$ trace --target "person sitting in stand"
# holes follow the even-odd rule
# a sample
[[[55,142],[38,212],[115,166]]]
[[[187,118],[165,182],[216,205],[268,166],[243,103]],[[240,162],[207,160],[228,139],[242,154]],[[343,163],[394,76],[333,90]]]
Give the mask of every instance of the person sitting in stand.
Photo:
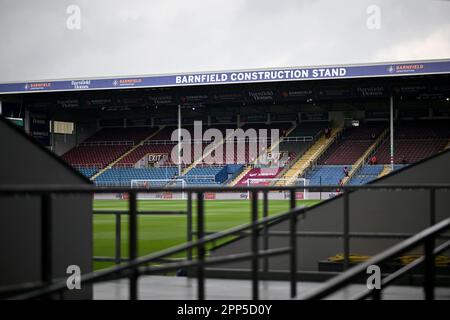
[[[376,165],[377,163],[377,159],[375,155],[373,155],[370,160],[370,164],[372,165]]]
[[[347,166],[345,166],[343,170],[345,176],[348,177],[349,175],[349,171]]]
[[[339,186],[343,186],[343,179],[340,179],[338,183]],[[342,189],[338,188],[336,190],[337,193],[340,193],[342,191],[340,190]]]

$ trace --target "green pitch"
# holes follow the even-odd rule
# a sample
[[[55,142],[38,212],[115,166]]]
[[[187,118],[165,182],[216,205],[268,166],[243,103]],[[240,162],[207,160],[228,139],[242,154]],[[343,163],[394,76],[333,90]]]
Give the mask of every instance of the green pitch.
[[[144,255],[155,252],[186,242],[186,215],[157,215],[155,216],[139,216],[138,221],[138,245],[139,255]],[[205,202],[205,216],[206,232],[221,231],[232,227],[250,222],[250,201],[246,200],[211,200]],[[94,215],[94,256],[113,257],[115,250],[115,217],[111,215]],[[138,202],[138,210],[181,211],[186,211],[186,200],[148,200]],[[94,200],[94,210],[111,210],[118,211],[127,209],[127,201],[121,200]],[[122,256],[126,257],[128,253],[128,216],[122,216],[121,230],[122,234]],[[277,214],[288,210],[288,201],[275,200],[269,202],[269,215]],[[298,200],[297,205],[312,206],[320,201],[314,200]],[[113,263],[95,262],[94,268],[99,269],[109,266]],[[262,217],[262,200],[259,205],[260,215]],[[193,208],[195,213],[196,206],[194,201]],[[194,227],[195,225],[195,214],[194,216]],[[185,255],[181,253],[178,257]]]

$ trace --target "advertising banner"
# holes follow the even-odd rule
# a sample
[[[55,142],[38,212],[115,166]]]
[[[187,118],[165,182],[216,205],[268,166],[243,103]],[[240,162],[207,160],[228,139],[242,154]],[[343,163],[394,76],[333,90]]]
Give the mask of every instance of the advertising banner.
[[[43,144],[43,145],[48,146],[50,145],[50,122],[47,114],[43,113],[38,113],[30,112],[29,119],[29,131],[30,135]]]
[[[307,67],[249,70],[197,73],[128,77],[92,79],[59,80],[35,82],[13,82],[0,84],[0,93],[15,93],[57,91],[70,91],[150,87],[168,87],[198,85],[207,85],[262,82],[334,79],[373,77],[383,77],[450,73],[450,60],[437,60],[433,61],[406,62],[364,65]],[[270,95],[258,95],[252,99],[265,97],[267,100]]]

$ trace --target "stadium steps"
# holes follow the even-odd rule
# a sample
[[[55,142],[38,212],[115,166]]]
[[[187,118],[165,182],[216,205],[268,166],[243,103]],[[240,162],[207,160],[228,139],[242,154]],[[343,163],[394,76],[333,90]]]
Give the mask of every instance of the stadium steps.
[[[118,158],[102,169],[90,178],[91,181],[93,181],[99,176],[112,167],[119,162],[124,158],[133,152],[138,148],[144,143],[149,140],[162,130],[164,128],[159,128],[161,129],[157,130],[153,133],[138,143],[136,144],[129,150],[123,154]]]
[[[444,148],[444,150],[449,149],[450,147],[450,139],[447,144]]]
[[[380,178],[390,173],[391,172],[391,168],[390,165],[384,165],[384,168],[383,169],[377,178]]]
[[[388,129],[385,129],[379,136],[376,140],[364,153],[357,161],[353,164],[348,177],[344,177],[342,181],[345,186],[351,179],[361,168],[367,160],[371,154],[373,154],[377,147],[379,147],[382,143],[386,137],[388,133]]]
[[[308,147],[307,149],[302,151],[302,152],[296,154],[296,156],[292,159],[287,164],[278,174],[277,178],[281,178],[280,179],[285,176],[286,172],[288,172],[295,163],[302,157],[304,153],[308,151]],[[316,137],[321,134],[322,130],[319,131],[319,132],[315,134],[315,138]],[[270,184],[271,186],[276,185],[276,182],[274,182]],[[291,130],[288,135],[285,136],[288,137],[292,131]],[[312,143],[313,143],[315,139],[314,137],[312,141]],[[295,129],[294,127],[293,132]],[[282,143],[283,141],[279,142]]]
[[[194,279],[189,277],[183,277],[152,275],[144,275],[139,278],[139,300],[174,300],[181,301],[192,300],[196,298],[196,288],[193,284]],[[251,299],[252,286],[249,273],[236,271],[228,278],[221,276],[219,268],[214,273],[207,271],[208,278],[205,282],[207,300],[247,300]],[[284,273],[271,271],[271,274],[277,274],[277,280],[264,280],[265,273],[261,273],[259,296],[261,300],[290,300],[290,282],[284,279],[288,279],[288,275]],[[129,284],[127,279],[120,279],[94,283],[93,288],[94,300],[125,300],[129,298]],[[423,299],[423,289],[419,286],[414,286],[409,283],[399,281],[383,290],[383,300],[397,300],[401,299],[416,300]],[[328,298],[332,300],[346,300],[368,289],[366,284],[357,283],[331,294]],[[307,294],[316,290],[323,285],[322,278],[314,281],[298,281],[299,290],[297,299],[302,298]],[[436,289],[436,300],[447,299],[450,294],[450,288],[440,287]],[[229,270],[225,269],[226,275],[230,274]],[[194,304],[188,301],[189,305]]]
[[[230,186],[235,186],[249,171],[253,168],[250,166],[246,166],[238,176],[233,179],[229,185]]]
[[[335,141],[339,135],[342,131],[343,127],[332,128],[331,136],[328,140],[323,133],[318,139],[291,167],[283,176],[284,181],[287,180],[287,184],[290,184],[295,179],[305,173],[306,169],[310,167],[311,163],[315,162]],[[282,186],[282,180],[276,183],[276,186]]]
[[[185,168],[182,172],[181,176],[184,176],[190,171],[194,168],[200,163],[202,162],[205,157],[209,155],[218,147],[223,145],[224,141],[225,141],[234,133],[229,133],[231,134],[226,135],[225,138],[220,141],[215,148],[213,148],[207,152],[202,155],[203,156],[198,159],[194,160],[194,162],[189,166]]]
[[[268,148],[268,152],[272,152],[273,149],[277,146],[283,141],[284,137],[282,138],[280,138],[275,144],[271,145],[269,149]],[[286,138],[292,131],[294,131],[297,126],[297,124],[295,123],[293,123],[293,126],[287,130],[286,135],[285,133]],[[253,164],[257,164],[260,159],[262,155],[262,154],[256,158]]]

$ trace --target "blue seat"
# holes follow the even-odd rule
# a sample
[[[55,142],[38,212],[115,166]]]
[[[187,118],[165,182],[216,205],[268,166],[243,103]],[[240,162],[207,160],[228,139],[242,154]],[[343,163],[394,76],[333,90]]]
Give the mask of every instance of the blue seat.
[[[88,178],[92,177],[92,176],[98,172],[98,170],[97,168],[89,167],[81,167],[76,169],[78,170],[78,171]]]
[[[383,169],[384,165],[363,165],[358,171],[352,178],[349,182],[349,185],[361,185],[366,184],[374,180],[379,176]]]
[[[141,169],[135,168],[112,168],[107,170],[98,177],[96,178],[94,182],[99,185],[109,185],[126,186],[130,186],[132,180],[165,180],[173,179],[178,172],[176,167],[166,167],[162,168],[145,168]],[[162,184],[168,183],[163,181]]]
[[[189,185],[215,185],[223,183],[228,177],[228,171],[226,166],[203,166],[201,167],[196,167],[190,170],[186,175],[182,177]]]
[[[348,165],[319,165],[316,166],[306,174],[306,179],[309,179],[309,185],[323,185],[327,186],[334,185],[332,186],[338,185],[340,180],[344,177],[344,167],[347,167],[350,171],[352,166]]]

